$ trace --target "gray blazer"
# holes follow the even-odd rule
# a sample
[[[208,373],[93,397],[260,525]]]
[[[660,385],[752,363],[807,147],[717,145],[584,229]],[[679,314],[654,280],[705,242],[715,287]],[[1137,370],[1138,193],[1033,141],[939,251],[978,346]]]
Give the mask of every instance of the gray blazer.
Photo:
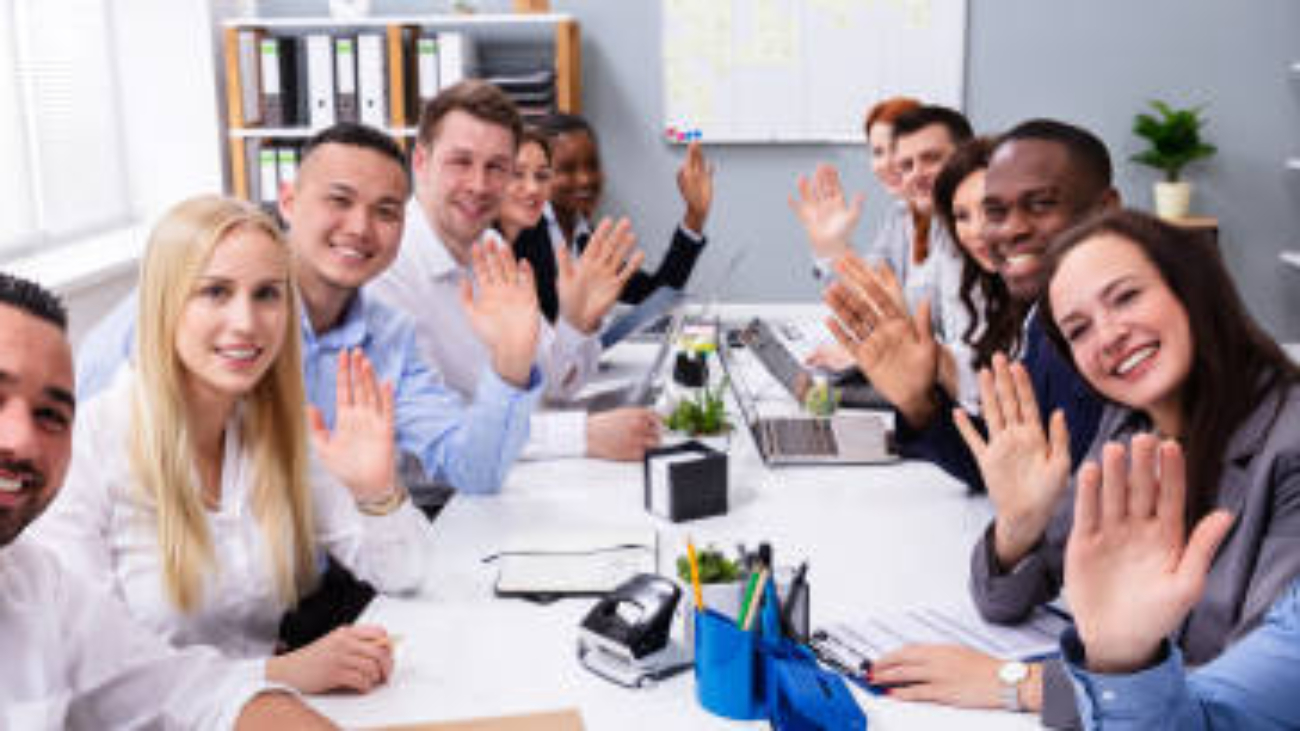
[[[1259,404],[1229,441],[1217,505],[1236,515],[1234,525],[1218,551],[1207,578],[1204,594],[1174,638],[1190,664],[1202,664],[1214,658],[1232,641],[1254,628],[1300,570],[1300,386],[1273,393]],[[971,593],[982,615],[991,622],[1019,623],[1034,607],[1057,598],[1063,581],[1065,549],[1073,518],[1074,490],[1073,480],[1038,545],[1010,571],[1003,571],[993,555],[992,525],[976,546],[972,556]],[[1079,725],[1069,678],[1058,661],[1045,666],[1043,722],[1052,727]],[[1139,412],[1108,404],[1087,458],[1096,460],[1107,441],[1127,442],[1134,434],[1149,430],[1150,424]]]

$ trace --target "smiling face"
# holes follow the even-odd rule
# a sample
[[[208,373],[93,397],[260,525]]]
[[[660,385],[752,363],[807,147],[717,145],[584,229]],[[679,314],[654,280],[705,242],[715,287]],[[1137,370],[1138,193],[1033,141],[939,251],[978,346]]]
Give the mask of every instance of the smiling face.
[[[935,179],[956,148],[950,132],[943,124],[929,124],[912,133],[896,137],[894,141],[894,164],[900,175],[903,194],[914,210],[927,215],[933,210],[933,188]]]
[[[461,109],[455,109],[441,119],[429,145],[417,144],[412,162],[417,179],[417,197],[428,220],[458,262],[467,263],[472,246],[497,217],[513,170],[516,140],[509,127],[476,117]]]
[[[1097,203],[1089,201],[1083,177],[1072,168],[1068,150],[1061,144],[1045,140],[1022,139],[1010,141],[998,147],[993,155],[986,175],[984,200],[985,236],[992,260],[1012,295],[1022,301],[1032,301],[1042,293],[1046,274],[1044,256],[1053,237],[1081,219]]]
[[[553,165],[555,174],[551,197],[551,201],[558,214],[568,217],[576,214],[589,220],[593,217],[603,191],[603,175],[599,153],[594,140],[585,131],[577,130],[562,133],[556,136],[553,143],[554,153]]]
[[[893,145],[893,125],[887,122],[877,122],[871,126],[868,136],[868,145],[872,172],[890,195],[896,197],[903,197],[902,178],[895,164]]]
[[[71,350],[64,335],[55,325],[9,305],[0,304],[0,546],[5,546],[15,539],[31,521],[35,520],[55,496],[63,481],[70,458],[74,405],[74,381]]]
[[[213,249],[210,259],[193,282],[179,319],[175,340],[176,353],[183,367],[186,394],[192,405],[228,411],[236,399],[251,392],[277,358],[289,328],[290,299],[289,264],[286,250],[267,233],[250,225],[231,230]]]
[[[550,200],[553,176],[551,163],[544,148],[534,140],[522,144],[516,156],[514,174],[502,205],[500,218],[504,227],[519,230],[534,227],[542,216],[543,207]]]
[[[1147,413],[1161,432],[1174,437],[1180,433],[1181,390],[1191,371],[1193,344],[1187,312],[1149,258],[1132,241],[1114,234],[1104,233],[1086,239],[1065,254],[1052,279],[1048,293],[1055,322],[1069,345],[1076,367],[1092,387],[1107,398]]]
[[[952,216],[958,242],[971,256],[985,272],[994,272],[994,266],[984,234],[985,221],[983,208],[985,169],[977,169],[960,182],[953,193],[952,206]]]
[[[310,295],[315,291],[326,289],[351,293],[384,271],[397,255],[402,235],[408,186],[405,172],[400,164],[377,151],[353,145],[327,143],[314,150],[305,161],[294,184],[285,188],[281,201],[281,211],[289,225],[289,236],[297,261],[300,286]]]

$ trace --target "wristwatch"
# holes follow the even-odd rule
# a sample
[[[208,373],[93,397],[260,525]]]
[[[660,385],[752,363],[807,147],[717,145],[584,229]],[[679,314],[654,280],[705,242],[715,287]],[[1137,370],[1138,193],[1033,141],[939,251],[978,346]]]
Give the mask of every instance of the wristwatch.
[[[1024,662],[1016,661],[1008,661],[999,666],[997,676],[1001,685],[1000,694],[1003,708],[1010,711],[1018,712],[1024,710],[1019,697],[1019,685],[1029,676],[1029,667]]]

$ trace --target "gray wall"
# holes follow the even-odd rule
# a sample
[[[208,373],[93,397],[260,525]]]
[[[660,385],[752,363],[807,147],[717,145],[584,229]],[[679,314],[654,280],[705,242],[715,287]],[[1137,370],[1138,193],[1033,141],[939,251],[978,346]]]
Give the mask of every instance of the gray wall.
[[[1284,170],[1287,155],[1300,155],[1300,77],[1287,74],[1291,63],[1300,59],[1300,1],[1277,0],[970,0],[966,108],[978,130],[995,131],[1030,116],[1055,116],[1099,132],[1116,158],[1121,192],[1130,204],[1149,208],[1154,172],[1126,163],[1137,144],[1129,130],[1133,114],[1156,96],[1180,105],[1207,104],[1208,134],[1221,154],[1189,171],[1198,186],[1194,210],[1220,218],[1223,252],[1253,311],[1280,340],[1300,340],[1300,271],[1280,264],[1278,251],[1300,248],[1300,174]],[[660,3],[653,0],[553,0],[554,8],[574,14],[582,22],[585,108],[600,132],[610,178],[605,210],[631,215],[652,258],[660,252],[681,209],[673,178],[681,150],[661,143]],[[749,250],[737,271],[723,285],[721,295],[732,300],[795,300],[815,297],[802,238],[786,204],[795,176],[824,160],[838,165],[849,187],[869,193],[867,231],[883,206],[883,196],[866,169],[864,148],[855,146],[728,146],[707,149],[717,166],[717,199],[708,230],[714,242],[692,286],[707,289],[720,278],[733,248]],[[375,0],[375,12],[428,12],[449,4],[407,0]],[[484,10],[505,9],[508,1],[478,2]],[[301,0],[288,5],[324,5]]]

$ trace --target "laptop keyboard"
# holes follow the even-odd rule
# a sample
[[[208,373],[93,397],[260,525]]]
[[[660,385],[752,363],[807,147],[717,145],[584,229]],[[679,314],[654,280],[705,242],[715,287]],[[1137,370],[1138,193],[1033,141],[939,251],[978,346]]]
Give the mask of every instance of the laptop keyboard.
[[[790,418],[764,418],[763,423],[777,454],[792,456],[834,456],[838,454],[838,448],[833,429],[828,419]]]

